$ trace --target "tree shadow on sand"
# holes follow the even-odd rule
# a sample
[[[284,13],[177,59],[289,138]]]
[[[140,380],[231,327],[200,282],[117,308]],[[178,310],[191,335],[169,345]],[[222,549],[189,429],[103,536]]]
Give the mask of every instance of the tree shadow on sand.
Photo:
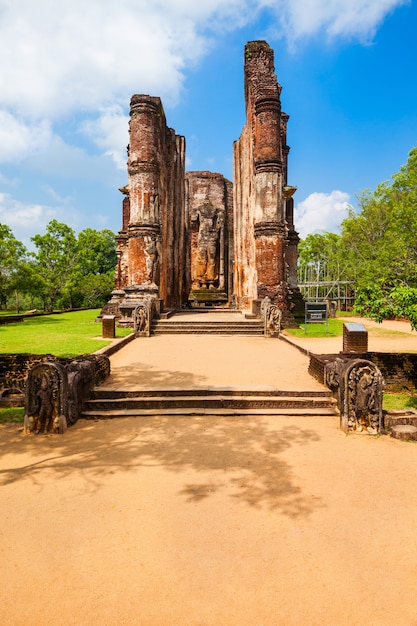
[[[192,387],[199,385],[204,385],[207,378],[203,376],[194,374],[190,372],[166,370],[159,370],[154,367],[144,363],[136,363],[128,367],[118,368],[112,368],[112,372],[101,387],[104,389],[107,387],[114,388],[120,387],[127,388],[125,387],[139,388],[145,386],[150,386],[156,388],[171,386],[183,388]]]
[[[198,503],[224,490],[234,499],[249,506],[277,511],[290,517],[306,517],[323,505],[319,498],[304,492],[298,485],[291,465],[285,460],[284,453],[294,446],[307,446],[319,441],[318,433],[312,429],[303,429],[281,417],[193,417],[160,417],[126,418],[96,422],[80,421],[63,436],[23,436],[21,430],[10,425],[2,432],[0,452],[4,455],[10,452],[11,460],[7,467],[7,457],[0,464],[0,486],[28,479],[41,491],[46,480],[60,480],[75,473],[82,477],[83,491],[92,492],[100,489],[106,483],[106,477],[115,473],[141,472],[141,468],[160,467],[179,475],[179,496],[187,502]],[[186,472],[189,481],[189,469],[201,474],[201,481],[181,483],[181,473]],[[29,454],[33,460],[30,464],[18,466],[20,453]]]

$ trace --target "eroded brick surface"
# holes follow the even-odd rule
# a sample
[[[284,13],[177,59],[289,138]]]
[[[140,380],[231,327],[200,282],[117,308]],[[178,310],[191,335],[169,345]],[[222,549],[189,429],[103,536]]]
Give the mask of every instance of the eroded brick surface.
[[[234,145],[234,185],[220,174],[206,171],[185,173],[185,139],[168,127],[160,98],[147,95],[134,95],[131,100],[128,158],[128,184],[120,190],[124,195],[122,211],[122,229],[117,238],[118,263],[115,284],[116,290],[108,307],[114,313],[123,299],[123,290],[137,286],[140,293],[150,292],[153,297],[161,299],[167,308],[179,308],[189,303],[213,304],[258,310],[260,300],[267,296],[282,309],[283,326],[293,325],[293,313],[298,303],[303,311],[302,298],[297,286],[297,256],[298,236],[294,228],[292,196],[295,190],[287,181],[289,147],[286,140],[288,115],[282,112],[280,98],[281,89],[274,72],[274,52],[265,41],[256,41],[246,44],[244,66],[245,84],[246,122],[240,138]]]
[[[248,302],[267,296],[282,309],[284,325],[292,325],[295,300],[300,299],[297,289],[296,269],[298,237],[294,230],[292,194],[296,188],[288,186],[287,176],[289,147],[286,142],[288,115],[282,112],[280,98],[281,89],[274,72],[274,52],[265,41],[254,41],[245,46],[245,85],[246,123],[239,140],[234,143],[235,287],[238,307],[246,307]]]

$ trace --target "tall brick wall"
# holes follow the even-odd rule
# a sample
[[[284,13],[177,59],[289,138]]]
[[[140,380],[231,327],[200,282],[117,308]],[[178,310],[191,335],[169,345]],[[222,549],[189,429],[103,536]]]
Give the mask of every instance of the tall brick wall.
[[[128,184],[120,190],[124,195],[122,214],[122,229],[117,238],[118,261],[115,284],[116,290],[104,311],[117,314],[125,296],[124,289],[131,293],[133,286],[138,295],[146,293],[163,300],[164,307],[179,308],[189,299],[209,303],[222,303],[259,312],[261,299],[267,296],[282,309],[284,327],[294,324],[293,312],[298,304],[303,311],[303,302],[297,286],[297,256],[298,236],[294,228],[292,195],[296,189],[287,184],[289,146],[286,139],[289,116],[281,111],[280,87],[274,73],[274,52],[265,41],[254,41],[245,45],[245,86],[246,122],[239,140],[234,143],[234,185],[220,174],[208,172],[191,172],[185,175],[185,139],[168,128],[160,98],[147,95],[135,95],[131,98],[128,158]]]
[[[297,289],[296,272],[298,237],[294,230],[292,211],[292,195],[296,188],[287,186],[288,158],[289,148],[286,141],[288,115],[282,112],[280,97],[281,89],[274,72],[274,52],[265,41],[254,41],[246,44],[244,66],[245,84],[246,123],[241,135],[234,145],[235,274],[234,281],[238,307],[247,308],[252,302],[268,296],[272,302],[279,305],[282,311],[284,326],[294,325],[292,291]]]
[[[185,273],[186,261],[184,195],[185,139],[167,126],[164,110],[159,98],[146,95],[134,95],[131,100],[129,131],[130,137],[128,152],[128,185],[121,190],[125,195],[123,202],[123,224],[117,240],[119,261],[116,288],[120,289],[133,285],[155,284],[158,288],[158,295],[168,307],[180,307],[186,294]],[[154,270],[151,277],[152,258],[154,261]]]

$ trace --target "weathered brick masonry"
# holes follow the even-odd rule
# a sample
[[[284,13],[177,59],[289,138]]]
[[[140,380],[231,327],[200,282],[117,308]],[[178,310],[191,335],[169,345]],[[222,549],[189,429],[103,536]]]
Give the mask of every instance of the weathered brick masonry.
[[[238,307],[247,308],[267,296],[282,309],[284,325],[292,325],[294,309],[297,301],[302,300],[297,288],[297,254],[298,236],[294,230],[292,195],[296,189],[288,185],[287,177],[289,147],[286,143],[288,115],[282,112],[280,97],[281,89],[274,72],[274,52],[264,40],[247,43],[245,50],[245,89],[246,123],[239,140],[234,143],[234,201],[235,223],[235,289]]]
[[[353,359],[364,359],[373,362],[380,370],[384,378],[387,391],[402,391],[404,390],[413,391],[417,390],[417,354],[410,353],[402,354],[370,352],[342,353],[331,355],[310,355],[309,373],[317,379],[320,383],[325,383],[324,373],[326,364],[338,358],[346,360]]]
[[[245,45],[245,82],[246,123],[241,136],[234,146],[234,185],[220,174],[208,172],[185,172],[185,140],[168,127],[160,98],[147,95],[135,95],[131,98],[128,158],[128,184],[123,188],[122,229],[117,238],[118,267],[112,299],[103,311],[121,316],[124,309],[131,311],[140,298],[152,297],[168,308],[179,308],[187,304],[235,306],[259,313],[261,300],[267,296],[282,309],[284,326],[294,325],[294,311],[302,306],[302,298],[297,286],[297,256],[298,236],[294,229],[292,196],[295,190],[287,182],[289,148],[286,140],[288,116],[281,111],[280,87],[274,73],[274,53],[265,41],[255,41]],[[123,325],[130,324],[131,318],[123,313]]]

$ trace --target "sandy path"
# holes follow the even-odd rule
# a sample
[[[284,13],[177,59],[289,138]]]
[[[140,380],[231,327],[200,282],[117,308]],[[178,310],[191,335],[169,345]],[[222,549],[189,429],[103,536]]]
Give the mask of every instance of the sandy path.
[[[168,386],[195,387],[219,386],[240,387],[254,387],[265,386],[278,388],[283,390],[300,389],[310,390],[324,388],[308,374],[308,357],[284,341],[262,337],[192,335],[164,335],[147,338],[137,338],[111,357],[111,374],[104,386],[117,387],[122,385],[126,387],[159,387]]]
[[[24,437],[19,426],[0,426],[0,558],[2,578],[0,593],[0,624],[8,626],[114,626],[336,626],[417,626],[417,537],[416,444],[365,435],[344,435],[338,428],[338,418],[258,416],[241,418],[207,417],[132,418],[95,422],[80,421],[63,436]],[[139,339],[112,357],[112,384],[175,386],[268,386],[312,389],[319,385],[306,373],[308,358],[283,341],[258,338],[180,336]],[[325,352],[331,339],[325,339],[317,351]]]
[[[344,436],[334,418],[196,418],[131,418],[89,423],[81,420],[62,437],[23,437],[16,426],[0,426],[0,474],[1,496],[0,554],[2,579],[0,594],[0,624],[14,626],[66,625],[223,626],[317,625],[334,626],[415,626],[417,622],[417,540],[416,445],[384,437]]]

